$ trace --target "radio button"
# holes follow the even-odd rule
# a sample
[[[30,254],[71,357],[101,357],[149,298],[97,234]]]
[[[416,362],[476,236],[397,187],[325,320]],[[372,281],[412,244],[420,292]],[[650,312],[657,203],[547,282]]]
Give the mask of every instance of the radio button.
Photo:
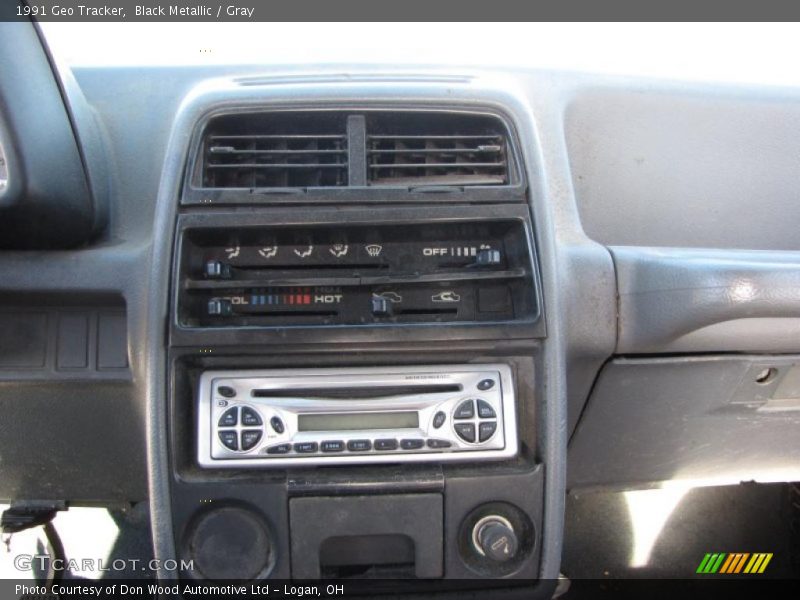
[[[496,418],[496,414],[494,410],[490,404],[486,401],[478,398],[477,403],[478,409],[478,413],[480,418]]]
[[[236,451],[239,449],[238,444],[237,432],[232,430],[227,430],[225,431],[220,431],[218,435],[220,440],[224,446],[231,450]]]
[[[484,442],[493,436],[496,430],[497,426],[497,422],[482,422],[479,426],[479,442]]]
[[[281,444],[269,447],[266,451],[267,454],[286,454],[290,452],[292,447],[290,443]]]
[[[427,439],[427,446],[434,449],[441,448],[448,448],[452,446],[451,442],[446,440],[432,439]]]
[[[300,442],[294,444],[294,448],[295,452],[302,453],[312,453],[317,452],[318,448],[317,442]]]
[[[456,432],[465,442],[474,443],[476,439],[475,434],[475,427],[474,423],[458,423],[454,425]]]
[[[398,443],[396,439],[379,439],[374,441],[374,446],[375,450],[381,451],[390,450],[396,450],[398,446]]]
[[[218,425],[220,427],[231,427],[236,426],[238,421],[237,416],[238,415],[237,410],[239,410],[235,407],[227,410],[223,414],[219,420]]]
[[[347,449],[353,452],[368,451],[372,449],[372,444],[370,440],[350,440],[347,444]]]
[[[442,411],[438,411],[435,415],[433,419],[433,427],[437,429],[441,427],[444,423],[446,419],[446,414]]]
[[[456,410],[454,416],[455,419],[470,419],[474,417],[474,405],[472,400],[466,400],[459,405]]]
[[[285,427],[281,419],[277,416],[273,416],[270,420],[270,424],[272,428],[276,433],[281,434],[285,432]]]
[[[260,426],[264,423],[261,418],[257,412],[251,408],[247,407],[243,407],[241,411],[241,417],[243,426]]]
[[[339,440],[332,441],[329,440],[325,441],[321,441],[320,448],[322,452],[342,452],[344,449],[344,441]]]
[[[235,397],[237,393],[235,389],[229,386],[219,386],[217,389],[217,393],[226,398],[230,398]]]
[[[495,384],[494,380],[490,379],[483,379],[485,380],[481,380],[477,385],[477,388],[482,391],[485,391],[491,389],[494,385]]]
[[[412,450],[422,448],[424,445],[424,440],[420,439],[403,439],[400,443],[401,448],[405,450]]]
[[[243,451],[249,450],[256,446],[261,439],[262,435],[262,430],[244,430],[241,435],[241,446]]]

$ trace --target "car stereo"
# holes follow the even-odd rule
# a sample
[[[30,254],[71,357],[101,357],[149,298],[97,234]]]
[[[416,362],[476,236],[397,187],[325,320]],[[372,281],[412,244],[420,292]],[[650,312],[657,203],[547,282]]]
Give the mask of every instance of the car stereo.
[[[200,378],[197,417],[197,456],[200,467],[227,468],[338,464],[503,459],[517,454],[516,412],[513,382],[510,367],[500,364],[423,367],[389,367],[236,371],[206,371]]]

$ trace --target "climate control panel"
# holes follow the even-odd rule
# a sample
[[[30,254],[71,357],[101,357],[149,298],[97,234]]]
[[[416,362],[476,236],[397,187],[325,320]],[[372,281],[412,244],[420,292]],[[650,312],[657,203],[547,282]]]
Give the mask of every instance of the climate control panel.
[[[403,224],[288,227],[251,227],[187,230],[182,243],[177,317],[182,327],[276,327],[290,325],[372,325],[433,322],[498,323],[536,320],[539,309],[527,223],[518,219]]]

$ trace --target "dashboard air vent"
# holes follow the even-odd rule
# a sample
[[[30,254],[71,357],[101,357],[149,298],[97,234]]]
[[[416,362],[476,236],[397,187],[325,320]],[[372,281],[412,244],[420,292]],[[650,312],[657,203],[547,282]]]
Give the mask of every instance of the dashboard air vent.
[[[203,144],[202,167],[202,185],[206,188],[296,188],[345,186],[348,182],[348,157],[346,128],[343,116],[335,113],[273,112],[275,113],[227,115],[213,120],[207,130]]]
[[[470,112],[457,110],[371,107],[367,108],[276,109],[244,110],[211,116],[199,134],[186,179],[182,201],[186,204],[322,204],[432,202],[516,202],[525,200],[526,184],[512,131],[502,116],[488,112]]]
[[[502,125],[496,118],[479,115],[439,114],[432,117],[430,113],[379,114],[368,120],[367,152],[368,184],[375,186],[476,186],[505,185],[509,183],[508,152],[506,133]]]

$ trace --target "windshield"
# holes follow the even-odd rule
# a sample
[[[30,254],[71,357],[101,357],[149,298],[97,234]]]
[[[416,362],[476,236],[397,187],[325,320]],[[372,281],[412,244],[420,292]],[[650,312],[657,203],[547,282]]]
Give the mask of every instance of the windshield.
[[[49,22],[40,24],[55,56],[73,66],[248,64],[303,66],[322,64],[373,63],[383,65],[425,65],[538,68],[686,80],[800,86],[800,73],[793,64],[800,53],[800,38],[793,24],[669,24],[665,23],[587,24],[517,23],[327,23],[63,23]]]

